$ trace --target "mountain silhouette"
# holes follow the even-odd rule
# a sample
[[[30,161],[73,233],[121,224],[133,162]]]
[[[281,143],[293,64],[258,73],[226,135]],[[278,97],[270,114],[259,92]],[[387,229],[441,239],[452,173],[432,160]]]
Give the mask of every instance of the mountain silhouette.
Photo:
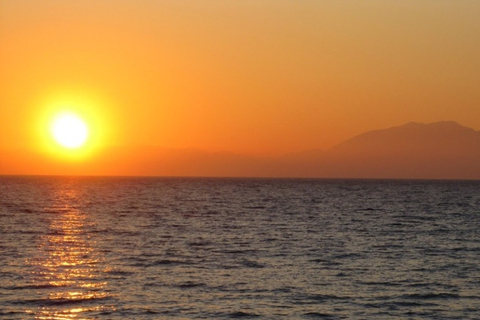
[[[428,124],[410,122],[402,126],[386,129],[367,132],[352,138],[334,147],[330,151],[336,153],[379,154],[397,154],[408,155],[413,152],[417,156],[425,154],[432,154],[440,155],[445,154],[449,155],[461,153],[462,154],[470,154],[480,142],[480,132],[474,130],[463,126],[453,121],[445,121]]]
[[[168,149],[156,147],[143,147],[131,150],[113,151],[107,158],[130,164],[129,168],[137,168],[131,174],[200,176],[281,177],[353,178],[393,178],[416,179],[480,179],[480,132],[451,121],[446,121],[428,124],[410,122],[401,126],[367,132],[351,138],[328,150],[315,150],[289,154],[277,157],[258,157],[218,152],[210,152],[194,149]]]
[[[480,179],[480,132],[463,126],[453,121],[444,121],[428,124],[410,122],[401,126],[386,129],[367,132],[354,137],[330,149],[323,158],[318,160],[324,162],[332,175],[339,177],[397,178],[446,179]]]

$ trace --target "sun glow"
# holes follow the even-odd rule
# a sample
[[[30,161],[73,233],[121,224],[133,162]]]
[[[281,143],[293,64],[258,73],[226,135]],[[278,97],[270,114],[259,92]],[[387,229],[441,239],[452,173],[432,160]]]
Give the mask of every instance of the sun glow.
[[[57,90],[47,93],[39,102],[39,111],[35,116],[36,125],[32,125],[32,134],[37,140],[37,151],[46,156],[45,160],[62,166],[75,166],[68,169],[69,173],[79,172],[88,168],[97,155],[101,153],[112,139],[111,131],[116,118],[109,112],[108,106],[114,104],[99,94],[93,94],[86,90],[81,92],[66,89],[61,92]]]
[[[60,145],[66,148],[71,149],[75,149],[79,148],[84,145],[88,138],[89,132],[88,128],[86,124],[80,117],[75,114],[71,113],[65,113],[57,116],[54,120],[51,126],[51,133],[55,141]]]

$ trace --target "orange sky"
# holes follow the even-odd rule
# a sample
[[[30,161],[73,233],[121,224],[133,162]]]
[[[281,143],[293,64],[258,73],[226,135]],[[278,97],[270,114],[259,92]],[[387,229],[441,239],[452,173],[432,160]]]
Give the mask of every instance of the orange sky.
[[[279,154],[293,151],[328,148],[350,137],[368,130],[391,127],[410,121],[429,122],[452,119],[474,129],[480,130],[480,0],[387,1],[383,0],[345,1],[284,0],[210,1],[91,0],[83,1],[47,0],[1,0],[0,8],[0,149],[22,148],[37,151],[45,147],[42,138],[45,120],[58,108],[68,105],[86,116],[92,124],[99,146],[152,145],[173,148],[193,148],[251,154]]]

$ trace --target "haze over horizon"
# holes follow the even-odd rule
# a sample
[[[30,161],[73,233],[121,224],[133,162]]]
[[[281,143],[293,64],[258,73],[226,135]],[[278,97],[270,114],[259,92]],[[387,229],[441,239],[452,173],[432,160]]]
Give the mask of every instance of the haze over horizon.
[[[373,176],[476,177],[476,167],[468,160],[469,170],[460,171],[449,159],[466,150],[449,149],[435,168],[413,168],[409,161],[405,172],[384,158],[376,171],[362,165],[373,161],[358,158],[365,149],[358,140],[349,150],[348,159],[320,158],[307,150],[329,150],[366,132],[397,127],[409,122],[430,123],[452,121],[480,131],[480,18],[480,2],[472,0],[446,1],[306,1],[271,0],[249,1],[122,1],[2,0],[0,4],[0,125],[0,174],[34,173],[89,174],[201,175],[316,176]],[[51,136],[54,119],[69,111],[85,132],[79,141],[79,132],[58,132]],[[175,151],[169,163],[155,163],[161,152],[138,146],[156,146]],[[424,147],[408,151],[427,162],[433,160],[422,154]],[[317,171],[307,159],[315,159],[317,167],[328,167],[332,171]],[[308,154],[294,165],[288,161],[296,154]],[[412,133],[418,146],[427,143]],[[263,159],[277,159],[278,167]],[[378,146],[367,154],[373,159]],[[59,125],[67,131],[70,126]]]
[[[471,180],[480,179],[480,132],[451,121],[443,121],[429,124],[410,122],[401,126],[366,132],[351,138],[327,150],[307,150],[276,156],[252,156],[227,152],[210,152],[194,148],[179,149],[165,148],[158,146],[146,146],[110,147],[100,150],[96,155],[81,161],[68,161],[49,158],[44,155],[23,151],[11,152],[0,150],[0,174],[47,175],[167,176],[210,177],[279,177],[302,178],[364,178],[387,179],[464,179]]]

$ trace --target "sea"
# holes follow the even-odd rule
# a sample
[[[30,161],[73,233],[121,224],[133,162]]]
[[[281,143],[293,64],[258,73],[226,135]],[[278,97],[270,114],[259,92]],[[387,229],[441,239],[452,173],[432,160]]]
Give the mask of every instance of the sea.
[[[480,319],[480,181],[348,180],[292,179],[101,177],[0,176],[0,319],[433,319]]]

